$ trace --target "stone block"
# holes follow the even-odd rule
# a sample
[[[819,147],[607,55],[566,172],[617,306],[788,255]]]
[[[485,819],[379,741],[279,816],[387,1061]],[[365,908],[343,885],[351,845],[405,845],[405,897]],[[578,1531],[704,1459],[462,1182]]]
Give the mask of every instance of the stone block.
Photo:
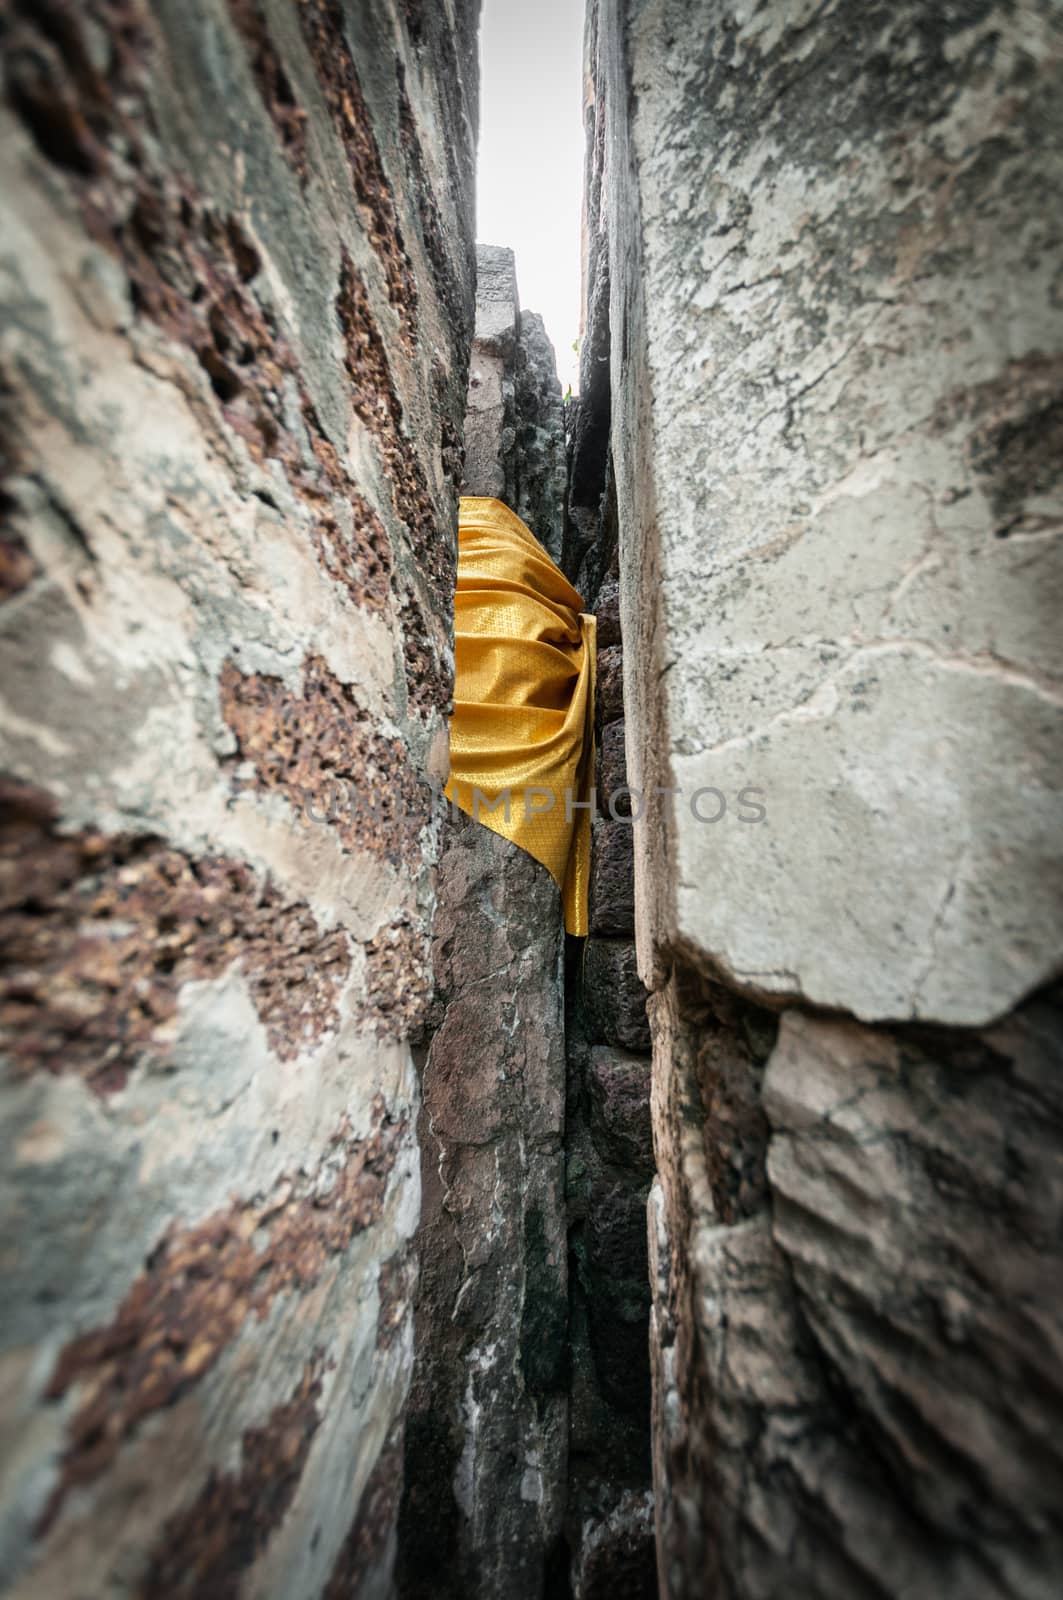
[[[654,1538],[653,1494],[648,1491],[626,1490],[605,1514],[587,1522],[574,1565],[572,1580],[572,1600],[658,1600]]]
[[[554,351],[541,316],[522,310],[514,387],[514,461],[515,493],[513,507],[555,561],[561,561],[566,490],[566,463],[564,410]]]
[[[647,1352],[650,1293],[647,1269],[646,1208],[648,1177],[641,1185],[604,1173],[590,1188],[586,1231],[587,1249],[586,1279],[589,1328],[596,1376],[602,1394],[619,1412],[644,1420],[650,1410],[650,1375]]]
[[[620,614],[620,590],[619,581],[616,577],[608,576],[602,583],[593,607],[597,620],[597,637],[599,649],[622,645]]]
[[[598,804],[602,813],[611,817],[631,817],[633,808],[630,794],[618,792],[627,789],[626,738],[625,723],[617,720],[602,729],[598,747]]]
[[[505,430],[511,423],[512,385],[506,382],[503,359],[477,344],[471,353],[468,397],[464,441],[465,451],[463,481],[463,493],[505,499],[507,488],[504,461]]]
[[[604,726],[623,717],[623,648],[616,644],[603,646],[599,640],[597,659],[596,692],[596,714],[599,725]]]
[[[593,934],[633,934],[634,928],[633,829],[630,821],[622,819],[599,824],[595,827],[592,848],[592,869],[590,893],[590,924]]]
[[[1063,1181],[1058,1151],[1063,1115],[1059,996],[1037,1000],[981,1037],[929,1031],[898,1036],[841,1021],[786,1012],[766,1069],[748,1054],[749,1096],[728,1090],[731,1115],[706,1120],[706,1083],[699,1059],[706,1015],[682,986],[671,982],[652,1002],[655,1041],[652,1096],[660,1179],[650,1203],[655,1459],[662,1584],[670,1600],[700,1600],[705,1593],[817,1595],[836,1600],[905,1593],[964,1600],[1047,1598],[1063,1558],[1063,1526],[1058,1509],[1063,1403],[1057,1356],[1063,1342]],[[730,1149],[750,1142],[747,1107],[760,1081],[769,1142],[763,1176],[738,1207],[725,1167]]]
[[[992,3],[947,12],[916,74],[907,56],[926,19],[922,5],[730,8],[703,0],[603,1],[600,13],[611,119],[605,212],[611,223],[610,317],[614,347],[613,437],[621,527],[623,614],[640,784],[681,789],[640,834],[638,939],[645,972],[658,978],[675,948],[753,994],[845,1010],[861,1019],[985,1025],[1057,972],[1063,940],[1063,633],[1062,450],[1058,430],[1063,314],[1058,287],[1059,219],[1045,235],[1044,195],[1063,182],[1063,149],[1043,120],[1063,75],[1063,40],[1053,6]],[[767,823],[701,826],[688,797],[710,785],[733,799],[746,786],[764,791]]]
[[[424,1112],[420,1125],[424,1195],[419,1236],[422,1270],[416,1310],[417,1352],[408,1416],[405,1495],[400,1529],[399,1590],[403,1600],[452,1600],[499,1595],[538,1600],[547,1586],[566,1496],[569,1348],[568,1247],[562,1135],[566,1086],[561,899],[549,872],[526,852],[462,814],[444,822],[433,940],[435,995],[423,1081]],[[519,316],[511,251],[479,246],[476,327],[466,423],[466,491],[497,495],[515,508],[547,545],[560,543],[564,492],[564,437],[560,390],[541,318]]]
[[[650,1107],[650,1063],[649,1058],[606,1047],[594,1047],[591,1051],[586,1075],[590,1101],[590,1123],[596,1146],[604,1159],[615,1165],[650,1175],[654,1162]]]
[[[592,1033],[597,1039],[635,1051],[647,1051],[650,1047],[649,1025],[646,1016],[646,991],[639,976],[634,941],[592,936],[586,942],[582,975],[582,994]]]

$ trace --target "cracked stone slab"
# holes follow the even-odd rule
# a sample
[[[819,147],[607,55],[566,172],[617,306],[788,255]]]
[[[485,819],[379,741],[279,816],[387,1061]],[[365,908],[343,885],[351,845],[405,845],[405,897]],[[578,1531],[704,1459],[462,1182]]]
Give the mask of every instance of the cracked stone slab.
[[[658,1175],[649,1198],[656,1508],[663,1594],[671,1600],[798,1595],[809,1600],[1050,1600],[1058,1588],[1063,1532],[1060,1514],[1061,1183],[1060,995],[1057,987],[985,1032],[908,1027],[889,1031],[788,1010],[773,1045],[748,1033],[756,1013],[719,1014],[722,991],[675,979],[651,998],[655,1045],[652,1092]],[[728,1173],[738,1158],[754,1180],[737,1189]]]
[[[1063,328],[1057,273],[1063,230],[1042,196],[1063,179],[1058,128],[1063,47],[1057,7],[1038,0],[1013,10],[989,0],[933,22],[917,5],[772,3],[741,11],[722,0],[608,0],[602,8],[612,114],[609,195],[614,346],[626,352],[625,382],[614,387],[612,428],[620,509],[625,701],[635,731],[628,772],[634,787],[683,791],[654,800],[636,834],[639,968],[658,984],[675,954],[775,1004],[788,998],[847,1011],[866,1021],[914,1019],[983,1026],[1057,972],[1063,936],[1063,631],[1061,387]],[[728,812],[710,826],[689,803],[700,788],[720,791]],[[765,821],[743,826],[737,800],[744,787],[760,789]]]

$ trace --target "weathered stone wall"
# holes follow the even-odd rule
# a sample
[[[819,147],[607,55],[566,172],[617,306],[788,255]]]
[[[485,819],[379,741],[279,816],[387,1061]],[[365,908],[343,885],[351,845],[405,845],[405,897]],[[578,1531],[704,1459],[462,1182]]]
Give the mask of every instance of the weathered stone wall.
[[[0,998],[5,1276],[2,1351],[5,1474],[0,1492],[0,1575],[17,1596],[243,1595],[301,1597],[387,1594],[402,1455],[401,1411],[411,1369],[411,1240],[418,1208],[415,1084],[407,1041],[429,998],[430,867],[437,841],[423,780],[445,771],[457,490],[473,295],[471,175],[475,121],[475,6],[264,0],[6,0],[3,23],[0,650],[3,794]]]
[[[556,562],[561,559],[567,475],[563,405],[554,352],[540,315],[520,308],[513,251],[505,246],[477,245],[477,311],[465,431],[467,491],[501,499],[525,521]]]
[[[559,1592],[568,1436],[568,1315],[563,1133],[565,1106],[562,907],[559,891],[545,866],[486,827],[457,813],[445,821],[433,947],[435,994],[427,1032],[420,1134],[424,1196],[418,1242],[422,1265],[416,1312],[416,1365],[406,1431],[406,1486],[400,1530],[399,1590],[406,1600],[535,1599]],[[559,545],[563,511],[564,459],[560,387],[540,320],[519,310],[512,251],[479,246],[476,328],[470,375],[465,486],[467,493],[495,495],[519,510],[537,536]]]
[[[594,115],[587,304],[608,304],[628,775],[648,800],[635,840],[637,959],[653,994],[653,1126],[659,1178],[650,1195],[655,1485],[662,1596],[1048,1597],[1063,1571],[1061,1082],[1063,1028],[1050,981],[1060,968],[1060,522],[1059,375],[1063,349],[1058,211],[1063,30],[1058,6],[1046,3],[709,5],[686,0],[600,0],[588,36]]]
[[[607,235],[585,227],[586,267],[584,329],[580,347],[580,394],[568,404],[569,488],[563,563],[598,618],[595,721],[597,806],[592,831],[589,939],[569,943],[566,993],[567,1104],[566,1109],[566,1188],[569,1224],[571,1383],[569,1475],[566,1516],[573,1600],[648,1600],[657,1593],[654,1549],[648,1342],[650,1299],[645,1212],[654,1166],[650,1110],[650,1040],[645,991],[635,960],[633,830],[624,755],[623,647],[619,614],[616,504],[608,445],[609,377]],[[600,204],[604,124],[588,73],[586,211],[588,218]]]
[[[1056,803],[1059,775],[1058,391],[1061,327],[1057,221],[1044,199],[1058,179],[1059,10],[1050,0],[956,5],[761,5],[752,19],[734,5],[659,1],[606,8],[602,32],[633,97],[612,106],[613,340],[625,353],[624,381],[613,388],[626,623],[631,621],[628,695],[640,710],[630,752],[633,782],[682,786],[640,832],[640,940],[647,971],[659,976],[670,950],[704,951],[732,985],[765,997],[843,1008],[864,1019],[985,1024],[1057,971],[1063,923]],[[764,789],[772,811],[768,828],[738,825],[736,795],[747,783]],[[701,785],[720,789],[731,813],[718,828],[698,822],[689,800]]]

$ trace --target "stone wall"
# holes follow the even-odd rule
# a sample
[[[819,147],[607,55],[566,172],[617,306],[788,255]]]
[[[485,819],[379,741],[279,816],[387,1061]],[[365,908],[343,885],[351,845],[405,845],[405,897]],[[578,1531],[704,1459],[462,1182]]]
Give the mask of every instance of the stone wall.
[[[475,6],[268,0],[5,0],[3,24],[0,639],[3,819],[0,835],[5,1284],[0,1575],[16,1596],[137,1595],[375,1596],[389,1592],[411,1347],[412,1235],[418,1214],[417,1094],[407,1039],[429,1000],[430,868],[438,842],[424,781],[445,771],[456,509],[473,295],[471,180],[476,107]]]
[[[942,6],[599,0],[587,38],[593,100],[587,305],[609,304],[610,444],[616,474],[627,772],[648,803],[634,836],[638,965],[653,991],[653,1127],[659,1178],[650,1195],[655,1488],[662,1596],[1048,1597],[1063,1571],[1061,1146],[1060,897],[1060,403],[1059,188],[1063,29],[1048,0]]]
[[[651,1067],[645,993],[635,969],[631,929],[631,826],[598,820],[592,841],[593,927],[588,941],[571,941],[566,985],[568,1082],[565,1148],[570,1260],[571,1424],[566,1522],[574,1600],[651,1600],[657,1591],[654,1563],[648,1341],[650,1299],[645,1222],[647,1197],[654,1171],[650,1110]]]
[[[399,1592],[406,1600],[533,1599],[558,1593],[564,1564],[561,1541],[568,1441],[568,1305],[564,1166],[565,1062],[562,965],[564,941],[560,893],[546,868],[512,843],[456,810],[445,822],[433,948],[435,995],[426,1036],[420,1135],[424,1197],[418,1241],[422,1265],[416,1312],[416,1365],[406,1433],[406,1484],[400,1532]],[[519,309],[512,251],[479,246],[476,320],[466,432],[465,491],[503,498],[523,515],[536,535],[559,546],[563,514],[564,458],[560,387],[540,320]]]
[[[620,628],[616,501],[608,434],[609,367],[607,237],[585,226],[586,268],[584,326],[580,347],[580,393],[568,404],[569,487],[563,564],[598,619],[595,721],[597,806],[592,831],[589,939],[570,942],[566,978],[566,1048],[567,1052],[566,1161],[570,1257],[571,1421],[566,1524],[573,1600],[650,1600],[657,1592],[654,1552],[648,1342],[650,1299],[645,1213],[654,1164],[650,1112],[650,1039],[645,989],[638,975],[634,939],[633,817],[626,789],[623,642]],[[604,121],[588,75],[586,220],[600,206]]]
[[[556,562],[561,556],[566,499],[565,423],[555,356],[540,315],[520,308],[514,254],[507,246],[477,245],[477,300],[476,333],[472,352],[465,434],[467,492],[500,498],[525,521]]]

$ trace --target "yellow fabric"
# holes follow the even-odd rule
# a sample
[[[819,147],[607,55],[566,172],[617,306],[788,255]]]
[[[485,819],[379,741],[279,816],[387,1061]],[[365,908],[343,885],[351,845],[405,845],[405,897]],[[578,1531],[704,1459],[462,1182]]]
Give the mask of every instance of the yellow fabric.
[[[451,774],[446,793],[462,810],[521,847],[546,866],[562,891],[567,931],[586,935],[590,845],[590,811],[574,803],[587,801],[593,781],[593,708],[596,618],[582,613],[583,601],[518,516],[495,498],[465,497],[460,501],[455,633],[456,677],[454,710],[450,726]],[[501,804],[489,810],[509,790],[509,821]]]

